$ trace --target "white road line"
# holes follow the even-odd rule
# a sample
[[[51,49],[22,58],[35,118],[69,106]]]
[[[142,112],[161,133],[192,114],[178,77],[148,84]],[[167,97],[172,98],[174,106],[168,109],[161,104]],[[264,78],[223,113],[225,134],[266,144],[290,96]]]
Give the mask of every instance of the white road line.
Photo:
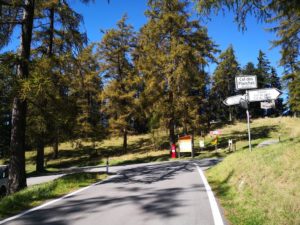
[[[211,209],[215,225],[224,225],[222,217],[217,203],[212,190],[203,172],[199,166],[195,163],[194,164],[197,168],[201,178],[203,182],[208,196]]]
[[[112,176],[107,179],[100,181],[96,183],[94,183],[86,187],[80,189],[76,191],[70,193],[57,199],[53,200],[41,205],[23,212],[14,216],[8,218],[1,221],[0,220],[0,224],[3,224],[21,217],[29,213],[36,211],[45,207],[53,204],[64,199],[79,193],[91,187],[102,183],[114,178],[115,177],[119,175],[115,175],[113,176]]]

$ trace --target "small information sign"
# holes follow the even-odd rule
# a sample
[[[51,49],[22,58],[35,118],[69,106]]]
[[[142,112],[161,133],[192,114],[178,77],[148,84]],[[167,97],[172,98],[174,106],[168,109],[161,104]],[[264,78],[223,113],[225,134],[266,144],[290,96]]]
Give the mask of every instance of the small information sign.
[[[274,100],[270,102],[260,102],[261,109],[268,109],[275,108],[275,101]]]
[[[179,137],[179,146],[180,152],[192,152],[192,137],[191,135],[187,135],[185,136]]]
[[[257,79],[256,75],[242,75],[240,76],[236,76],[235,78],[235,82],[236,90],[253,89],[257,88]]]

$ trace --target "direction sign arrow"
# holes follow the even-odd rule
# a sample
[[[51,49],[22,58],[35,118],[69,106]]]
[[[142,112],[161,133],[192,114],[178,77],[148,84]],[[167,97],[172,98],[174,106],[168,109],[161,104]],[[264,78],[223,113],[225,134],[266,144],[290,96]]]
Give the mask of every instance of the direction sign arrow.
[[[274,88],[268,88],[264,89],[260,89],[250,90],[248,92],[248,101],[253,102],[261,101],[276,100],[281,94],[281,93],[278,89]]]
[[[243,95],[234,95],[236,96],[231,96],[227,98],[223,101],[224,104],[228,106],[240,104],[241,99],[245,99],[245,96]]]

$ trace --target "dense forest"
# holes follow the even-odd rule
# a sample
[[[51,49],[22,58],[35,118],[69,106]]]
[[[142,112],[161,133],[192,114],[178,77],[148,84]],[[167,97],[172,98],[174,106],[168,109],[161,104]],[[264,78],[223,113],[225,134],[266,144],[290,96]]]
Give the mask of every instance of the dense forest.
[[[58,143],[65,141],[87,140],[98,141],[109,135],[119,135],[123,137],[123,152],[127,152],[127,136],[131,134],[146,133],[158,128],[168,130],[170,143],[176,143],[176,127],[183,133],[205,133],[209,131],[211,122],[229,123],[245,117],[245,111],[237,106],[228,107],[221,103],[226,97],[239,94],[234,85],[235,76],[244,74],[257,76],[258,88],[287,88],[289,92],[288,101],[285,105],[282,98],[276,100],[276,109],[262,110],[257,103],[250,103],[250,113],[253,118],[268,116],[278,116],[287,110],[297,116],[300,112],[299,35],[299,3],[295,1],[272,1],[261,13],[259,5],[251,5],[252,1],[224,1],[148,0],[147,23],[137,32],[128,22],[125,14],[113,28],[105,31],[102,39],[95,43],[88,43],[86,34],[79,28],[84,18],[74,10],[68,1],[0,0],[0,49],[7,45],[13,32],[20,32],[20,47],[14,51],[0,51],[0,150],[2,156],[9,156],[9,177],[11,193],[26,187],[25,160],[25,151],[29,149],[37,149],[36,171],[44,171],[44,146],[53,146],[53,158],[59,157]],[[283,79],[280,79],[275,68],[271,66],[266,53],[259,51],[255,60],[244,65],[240,64],[234,50],[234,43],[221,53],[217,44],[208,35],[207,29],[201,22],[190,15],[188,5],[195,2],[200,16],[205,17],[212,11],[220,10],[225,7],[237,12],[236,21],[241,28],[245,29],[245,18],[248,13],[254,13],[258,20],[278,22],[278,26],[271,30],[280,38],[273,41],[273,46],[280,46],[282,58],[279,64],[285,68]],[[215,71],[211,75],[206,70],[210,63],[217,63]],[[240,2],[239,11],[235,2]]]

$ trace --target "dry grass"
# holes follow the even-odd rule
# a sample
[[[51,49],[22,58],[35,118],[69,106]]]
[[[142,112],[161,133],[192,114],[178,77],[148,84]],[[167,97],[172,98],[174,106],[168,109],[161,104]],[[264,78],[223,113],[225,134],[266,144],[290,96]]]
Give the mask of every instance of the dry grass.
[[[47,163],[47,171],[57,171],[62,168],[78,166],[85,166],[104,165],[108,156],[111,165],[129,164],[131,163],[146,162],[168,160],[169,156],[169,151],[167,146],[161,146],[160,149],[156,150],[150,134],[146,134],[142,135],[132,135],[128,136],[128,149],[125,154],[122,149],[123,139],[120,137],[112,137],[99,142],[92,143],[90,140],[77,140],[73,142],[64,142],[59,145],[59,159],[53,159],[53,151],[51,147],[45,147],[45,159]],[[28,151],[26,154],[26,169],[27,173],[33,173],[35,170],[35,163],[36,151]],[[159,134],[166,140],[168,140],[164,133]]]

